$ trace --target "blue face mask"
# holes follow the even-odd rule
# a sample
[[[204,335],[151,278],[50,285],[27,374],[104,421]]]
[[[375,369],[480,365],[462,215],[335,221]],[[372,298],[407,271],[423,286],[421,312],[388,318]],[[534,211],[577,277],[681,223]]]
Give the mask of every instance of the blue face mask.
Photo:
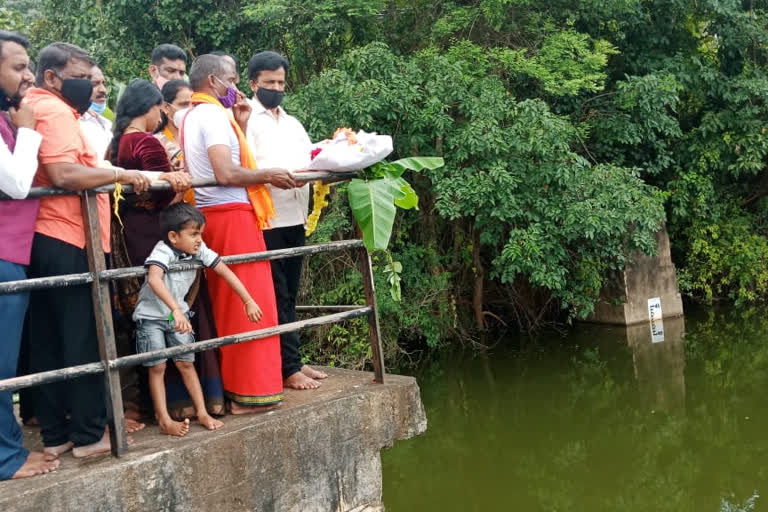
[[[102,114],[106,109],[107,104],[105,103],[101,104],[95,103],[91,103],[91,105],[90,109],[98,114]]]

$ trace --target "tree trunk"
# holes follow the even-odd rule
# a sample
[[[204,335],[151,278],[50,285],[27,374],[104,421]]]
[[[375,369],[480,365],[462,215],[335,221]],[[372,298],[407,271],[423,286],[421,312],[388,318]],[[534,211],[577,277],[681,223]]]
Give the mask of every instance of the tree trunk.
[[[484,288],[484,269],[481,258],[480,231],[474,231],[473,242],[473,248],[472,253],[475,278],[474,280],[473,303],[473,309],[476,327],[478,330],[484,330],[486,326],[483,310]]]

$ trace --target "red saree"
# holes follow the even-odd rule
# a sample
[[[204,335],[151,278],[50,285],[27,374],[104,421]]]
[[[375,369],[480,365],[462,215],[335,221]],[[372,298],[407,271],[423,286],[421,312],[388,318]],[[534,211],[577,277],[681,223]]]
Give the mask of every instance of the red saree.
[[[221,348],[221,373],[225,396],[237,404],[244,406],[267,406],[281,402],[283,398],[283,387],[281,369],[280,336],[272,336],[267,338]],[[253,323],[248,320],[241,300],[225,281],[212,270],[205,270],[217,334],[223,336],[276,326],[278,321],[270,263],[264,261],[245,264],[233,265],[231,269],[243,283],[262,310],[264,315],[258,323]],[[251,205],[243,203],[219,205],[200,209],[206,217],[206,225],[203,235],[204,242],[221,256],[266,251],[263,236]]]

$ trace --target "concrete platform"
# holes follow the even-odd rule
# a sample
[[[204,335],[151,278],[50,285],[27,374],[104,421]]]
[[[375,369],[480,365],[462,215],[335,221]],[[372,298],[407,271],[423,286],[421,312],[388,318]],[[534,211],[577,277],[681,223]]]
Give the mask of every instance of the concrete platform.
[[[372,373],[327,369],[329,377],[318,391],[286,391],[286,400],[280,409],[262,415],[226,416],[223,430],[208,432],[196,424],[184,439],[163,435],[153,424],[133,436],[136,442],[125,456],[117,459],[105,454],[81,460],[65,454],[59,471],[44,476],[0,483],[0,510],[5,512],[84,511],[302,511],[364,511],[383,510],[380,451],[398,440],[413,437],[426,431],[426,419],[417,384],[414,378],[389,375],[385,385],[372,384]],[[25,428],[25,441],[29,448],[40,448],[39,430]]]

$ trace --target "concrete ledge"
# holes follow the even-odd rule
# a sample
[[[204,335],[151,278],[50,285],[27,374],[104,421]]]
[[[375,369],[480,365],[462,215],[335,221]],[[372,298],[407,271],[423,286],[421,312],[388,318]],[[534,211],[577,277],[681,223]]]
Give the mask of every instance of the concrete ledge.
[[[59,471],[41,477],[0,483],[0,510],[7,512],[36,511],[228,511],[338,511],[355,512],[383,510],[380,451],[397,441],[423,433],[426,428],[426,419],[417,384],[414,378],[389,375],[384,385],[372,384],[372,373],[327,369],[329,377],[317,391],[286,391],[286,401],[279,410],[261,415],[224,417],[225,427],[218,432],[208,432],[196,424],[184,439],[161,435],[155,425],[133,435],[136,441],[127,455],[119,459],[106,455],[79,460],[66,453]],[[40,447],[38,430],[24,429],[29,447]]]

